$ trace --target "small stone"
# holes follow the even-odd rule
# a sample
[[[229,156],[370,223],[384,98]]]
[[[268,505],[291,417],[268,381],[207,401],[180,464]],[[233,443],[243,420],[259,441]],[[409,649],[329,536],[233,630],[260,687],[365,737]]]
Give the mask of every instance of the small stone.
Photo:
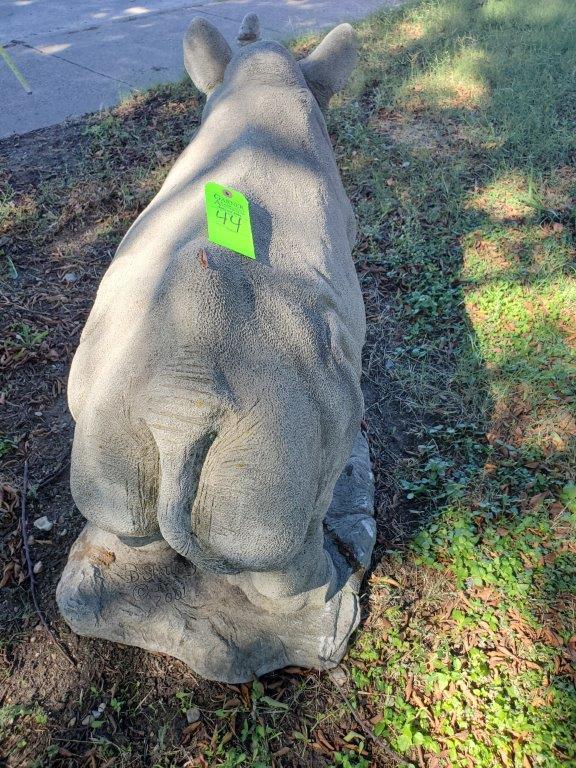
[[[337,666],[329,671],[329,675],[337,686],[341,687],[345,686],[348,681],[348,676],[345,670],[341,666]]]
[[[68,721],[67,726],[69,728],[74,727],[76,724],[76,717],[73,717]]]
[[[186,711],[186,718],[188,723],[191,724],[198,721],[200,718],[200,711],[198,707],[192,707]]]
[[[42,531],[50,531],[53,527],[54,523],[46,516],[42,516],[34,521],[33,526]]]
[[[97,719],[102,715],[106,708],[106,702],[101,702],[96,709],[91,712],[92,718]]]
[[[85,726],[88,725],[90,723],[91,717],[92,716],[88,715],[80,722]]]
[[[64,275],[64,281],[69,282],[67,283],[75,282],[78,278],[75,272],[69,272]]]
[[[42,561],[39,561],[34,564],[33,569],[33,574],[37,574],[41,572],[43,568],[43,564]]]

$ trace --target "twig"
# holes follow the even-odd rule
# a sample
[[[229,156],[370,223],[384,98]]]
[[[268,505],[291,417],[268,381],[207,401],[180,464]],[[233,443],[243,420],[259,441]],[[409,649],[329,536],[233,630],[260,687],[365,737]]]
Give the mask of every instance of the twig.
[[[68,466],[70,462],[68,454],[66,454],[61,460],[53,471],[49,473],[37,482],[36,486],[36,490],[43,488],[50,484],[59,477]]]
[[[396,764],[402,764],[405,760],[399,755],[385,742],[376,735],[370,726],[356,711],[348,699],[340,684],[335,678],[331,670],[328,670],[328,676],[356,722],[360,727],[364,733],[377,747],[383,754]]]
[[[41,609],[37,598],[34,575],[28,540],[26,506],[26,500],[28,488],[28,460],[26,459],[24,463],[24,469],[22,490],[21,497],[21,511],[20,524],[23,547],[26,561],[29,579],[31,597],[37,614],[42,625],[63,656],[75,667],[77,665],[69,653],[58,640],[51,629],[46,620]]]
[[[2,45],[0,45],[0,55],[18,80],[22,87],[26,91],[27,95],[32,93],[31,89],[23,74],[22,74],[10,55]]]

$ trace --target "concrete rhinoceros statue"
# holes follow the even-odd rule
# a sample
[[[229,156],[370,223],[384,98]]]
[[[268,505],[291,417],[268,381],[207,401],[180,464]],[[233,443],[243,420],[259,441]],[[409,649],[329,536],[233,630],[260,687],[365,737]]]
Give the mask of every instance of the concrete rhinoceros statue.
[[[339,661],[358,619],[357,591],[374,543],[373,487],[366,441],[359,431],[363,405],[360,378],[365,322],[363,303],[351,256],[355,235],[355,218],[339,177],[321,109],[346,82],[355,62],[357,41],[350,25],[336,27],[308,57],[298,63],[280,43],[256,40],[257,19],[244,20],[235,54],[218,31],[202,18],[193,21],[184,40],[185,66],[195,85],[208,96],[199,131],[172,169],[158,194],[129,230],[101,284],[71,368],[68,401],[76,422],[70,482],[75,503],[89,522],[73,548],[56,595],[62,613],[76,632],[171,653],[206,677],[239,682],[287,664],[327,667]],[[204,186],[212,181],[241,192],[249,202],[256,259],[252,260],[207,241]]]

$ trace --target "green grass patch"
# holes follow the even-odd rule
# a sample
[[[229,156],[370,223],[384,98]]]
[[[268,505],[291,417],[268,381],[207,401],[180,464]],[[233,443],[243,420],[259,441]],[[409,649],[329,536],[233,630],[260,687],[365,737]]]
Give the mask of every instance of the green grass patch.
[[[403,553],[384,557],[371,579],[369,620],[351,652],[354,681],[364,707],[368,692],[375,730],[412,764],[421,766],[576,766],[576,697],[573,664],[576,659],[576,522],[573,498],[576,430],[575,145],[576,94],[571,83],[576,60],[576,8],[568,1],[541,4],[512,0],[477,2],[438,0],[413,4],[365,23],[363,65],[352,91],[330,115],[330,128],[361,223],[358,254],[368,267],[377,263],[383,276],[378,287],[394,320],[386,337],[391,364],[386,385],[395,387],[416,447],[396,471],[397,507],[413,516],[419,531]]]

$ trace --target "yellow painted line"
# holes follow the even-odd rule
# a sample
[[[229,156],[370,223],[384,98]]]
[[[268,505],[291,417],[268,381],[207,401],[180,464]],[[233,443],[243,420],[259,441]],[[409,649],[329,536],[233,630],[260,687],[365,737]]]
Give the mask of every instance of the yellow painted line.
[[[0,54],[6,63],[20,83],[25,91],[29,94],[31,94],[32,90],[24,76],[20,71],[12,58],[1,44],[0,47]]]

